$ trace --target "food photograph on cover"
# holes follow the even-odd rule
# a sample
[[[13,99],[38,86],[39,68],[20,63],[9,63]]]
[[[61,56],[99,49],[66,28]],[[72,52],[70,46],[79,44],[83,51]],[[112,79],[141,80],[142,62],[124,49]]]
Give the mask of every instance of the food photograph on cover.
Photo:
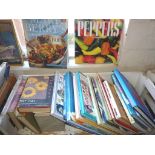
[[[68,41],[68,19],[20,19],[21,25],[23,29],[23,38],[25,41],[25,54],[23,66],[13,65],[18,62],[20,56],[15,50],[17,46],[16,37],[19,32],[14,34],[11,25],[12,20],[0,20],[0,134],[9,135],[155,135],[155,60],[155,47],[153,43],[155,42],[155,33],[152,33],[155,26],[155,20],[134,19],[130,19],[127,31],[124,29],[125,19],[78,19],[72,20],[72,25],[75,31],[75,50],[69,51],[76,56],[71,58],[68,53],[68,45],[74,45]],[[74,59],[76,64],[72,65],[68,59]],[[145,41],[147,35],[149,42]],[[144,61],[149,57],[150,61]],[[124,39],[122,36],[123,32],[125,35]],[[16,26],[15,30],[20,27]],[[147,50],[150,52],[148,56]]]
[[[23,24],[25,36],[26,45],[28,52],[28,58],[30,66],[41,67],[55,67],[66,68],[67,66],[67,41],[68,27],[68,23],[67,19],[23,19]]]
[[[97,64],[112,63],[117,64],[118,57],[121,37],[123,29],[124,21],[123,19],[76,19],[75,22],[75,63],[78,64],[88,63],[89,64]]]
[[[0,62],[2,62],[6,61],[10,63],[11,64],[21,64],[22,62],[22,58],[21,51],[19,47],[19,45],[15,31],[14,25],[12,20],[10,19],[11,20],[7,19],[9,20],[0,20]]]

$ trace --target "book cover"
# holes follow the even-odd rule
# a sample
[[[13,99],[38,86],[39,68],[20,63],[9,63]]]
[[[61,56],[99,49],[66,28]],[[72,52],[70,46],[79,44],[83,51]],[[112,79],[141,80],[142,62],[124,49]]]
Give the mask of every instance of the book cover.
[[[150,128],[147,124],[145,120],[140,117],[139,113],[137,113],[135,109],[132,107],[130,102],[123,90],[119,82],[115,76],[116,75],[112,74],[112,78],[114,85],[115,83],[116,89],[117,91],[115,92],[119,92],[120,96],[121,97],[125,107],[127,108],[127,112],[129,113],[130,117],[129,116],[130,120],[129,118],[131,124],[132,124],[137,128],[142,131],[145,132],[149,130],[150,130]]]
[[[42,111],[46,112],[50,112],[52,100],[53,90],[54,84],[54,80],[55,76],[54,75],[52,76],[34,76],[28,77],[26,84],[21,96],[20,101],[19,99],[18,110],[21,112],[44,112]]]
[[[142,101],[140,97],[134,88],[131,84],[125,77],[126,76],[122,76],[124,75],[120,73],[118,69],[114,69],[114,74],[119,82],[121,86],[124,91],[124,92],[129,100],[133,108],[134,107],[140,114],[141,112],[141,116],[142,114],[144,118],[145,116],[145,118],[150,124],[154,126],[153,118],[152,116]]]
[[[105,102],[108,102],[106,96],[103,86],[103,82],[104,80],[98,73],[96,77],[96,78],[98,82],[97,84],[98,84],[99,89],[101,93],[101,96],[103,100],[103,102],[105,109],[106,114],[108,122],[110,123],[111,122],[112,124],[112,119],[113,119],[111,111],[111,109],[109,109],[107,103]]]
[[[79,95],[80,99],[80,106],[81,114],[82,116],[91,120],[95,122],[96,122],[96,118],[94,110],[94,105],[93,107],[92,99],[91,95],[88,81],[87,76],[79,72],[77,72],[76,75],[78,86]]]
[[[68,23],[66,19],[23,19],[23,24],[25,36],[27,50],[28,52],[28,58],[30,66],[41,67],[55,67],[66,68],[67,66],[67,41],[68,27]]]
[[[92,85],[94,92],[94,93],[96,100],[97,104],[96,102],[98,108],[100,117],[101,119],[100,119],[97,121],[101,123],[102,122],[102,123],[107,121],[107,117],[104,109],[105,109],[103,106],[103,102],[98,88],[97,85],[97,81],[92,77],[91,79]],[[100,120],[102,119],[102,121]]]
[[[117,64],[120,44],[121,36],[123,30],[124,20],[122,19],[76,19],[75,22],[75,63],[78,64],[89,63],[93,64],[97,64],[112,63]]]
[[[73,78],[74,90],[74,101],[75,111],[75,115],[76,115],[73,121],[74,121],[86,127],[90,127],[89,128],[94,130],[102,134],[106,134],[104,133],[111,134],[121,134],[121,132],[117,130],[113,130],[104,125],[105,126],[98,125],[97,122],[95,122],[81,115],[80,104],[80,100],[78,88],[78,82],[76,74],[77,73],[73,74]]]
[[[62,73],[58,73],[58,71],[55,75],[54,87],[53,91],[56,93],[53,93],[53,96],[51,108],[51,115],[52,115],[62,120],[63,120],[64,108],[64,85],[65,85],[64,81],[65,83],[64,78],[64,74]]]
[[[0,62],[4,62],[5,61],[9,63],[10,64],[22,64],[23,60],[22,59],[21,49],[20,49],[18,40],[16,34],[14,25],[12,20],[10,19],[6,20],[0,20]]]

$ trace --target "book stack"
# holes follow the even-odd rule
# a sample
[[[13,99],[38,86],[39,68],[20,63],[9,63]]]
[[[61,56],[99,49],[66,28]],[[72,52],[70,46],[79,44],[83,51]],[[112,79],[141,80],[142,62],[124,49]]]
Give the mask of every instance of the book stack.
[[[124,134],[147,134],[153,131],[155,126],[154,119],[154,98],[149,96],[146,100],[147,94],[145,90],[143,93],[143,99],[139,96],[135,89],[123,74],[117,69],[115,69],[111,75],[112,82],[107,81],[102,74],[102,73],[86,74],[79,72],[71,72],[61,73],[57,72],[53,75],[43,76],[39,75],[27,76],[24,75],[19,77],[3,110],[7,112],[10,118],[17,128],[19,131],[25,127],[26,127],[36,134],[95,134],[99,135]],[[148,108],[148,104],[146,101],[151,103]]]

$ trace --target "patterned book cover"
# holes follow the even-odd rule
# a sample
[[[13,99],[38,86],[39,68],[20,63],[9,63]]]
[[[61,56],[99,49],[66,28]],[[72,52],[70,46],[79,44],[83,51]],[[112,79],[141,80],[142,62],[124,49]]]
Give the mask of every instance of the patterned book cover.
[[[23,24],[25,35],[26,45],[28,53],[28,58],[30,66],[41,67],[55,67],[66,68],[67,66],[67,45],[68,23],[66,19],[25,19],[23,20]]]
[[[94,110],[94,106],[93,106],[91,94],[90,95],[90,90],[88,82],[87,76],[86,76],[83,74],[79,72],[76,73],[77,78],[79,95],[81,115],[84,117],[96,122],[96,118]]]
[[[121,35],[123,30],[124,20],[122,19],[76,19],[75,22],[75,63],[78,64],[89,63],[93,64],[97,64],[112,63],[117,64],[119,48],[120,46]]]
[[[34,107],[43,108],[49,107],[50,108],[52,101],[53,90],[54,80],[54,75],[52,76],[34,76],[28,77],[25,87],[23,91],[20,99],[19,102],[18,108],[36,108]]]
[[[63,120],[64,103],[64,74],[60,73],[56,73],[55,78],[55,84],[54,88],[55,86],[54,91],[55,91],[52,102],[51,114],[58,118]]]

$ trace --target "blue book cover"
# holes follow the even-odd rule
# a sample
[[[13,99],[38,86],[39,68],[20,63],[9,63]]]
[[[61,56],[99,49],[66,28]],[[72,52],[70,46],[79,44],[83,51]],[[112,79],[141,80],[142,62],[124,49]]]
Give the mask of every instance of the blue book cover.
[[[85,117],[86,118],[96,122],[97,121],[96,118],[93,105],[92,100],[90,93],[90,90],[88,82],[87,76],[86,76],[83,74],[79,72],[77,72],[76,75],[78,86],[79,96],[80,104],[81,116]]]
[[[28,58],[30,66],[39,67],[50,67],[67,68],[67,43],[68,25],[68,21],[65,19],[24,19],[22,20],[24,29],[26,45],[28,53]]]
[[[93,127],[87,124],[78,124],[80,123],[76,122],[75,115],[75,110],[74,97],[73,80],[73,73],[69,72],[68,72],[66,73],[65,73],[64,77],[65,83],[64,104],[64,119],[66,119],[66,123],[70,125],[80,129],[88,132],[94,134],[107,134],[102,131],[100,131],[100,130]]]
[[[111,75],[113,82],[118,90],[123,101],[124,101],[125,105],[127,108],[131,116],[134,118],[135,122],[139,124],[143,129],[147,129],[147,126],[142,124],[139,120],[140,118],[141,120],[139,113],[134,109],[133,108],[130,103],[127,97],[124,93],[123,90],[120,85],[117,79],[113,73],[112,76]]]
[[[114,69],[114,74],[119,82],[121,86],[124,91],[124,92],[129,100],[132,106],[132,107],[137,108],[138,108],[144,112],[146,116],[147,115],[151,120],[152,122],[153,120],[152,115],[150,113],[143,103],[135,89],[133,87],[127,79],[120,73],[118,69]]]

